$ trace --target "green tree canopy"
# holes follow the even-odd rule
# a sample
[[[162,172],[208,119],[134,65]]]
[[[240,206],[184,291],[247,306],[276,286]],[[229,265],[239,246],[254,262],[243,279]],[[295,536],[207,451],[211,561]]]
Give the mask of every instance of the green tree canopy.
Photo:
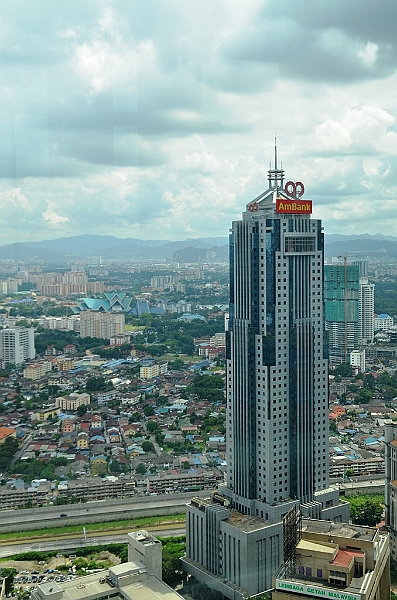
[[[135,471],[137,474],[144,475],[146,472],[146,468],[144,464],[143,463],[139,463],[136,468]]]
[[[373,499],[369,499],[367,498],[362,501],[351,499],[349,500],[351,505],[350,510],[351,519],[356,524],[368,526],[374,526],[380,522],[382,518],[384,508],[379,500]]]

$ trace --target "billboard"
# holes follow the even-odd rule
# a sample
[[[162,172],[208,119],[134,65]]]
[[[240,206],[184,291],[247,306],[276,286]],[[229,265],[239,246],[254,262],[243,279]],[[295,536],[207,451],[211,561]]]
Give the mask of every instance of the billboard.
[[[277,198],[276,201],[276,212],[284,214],[312,214],[312,200],[291,199]]]

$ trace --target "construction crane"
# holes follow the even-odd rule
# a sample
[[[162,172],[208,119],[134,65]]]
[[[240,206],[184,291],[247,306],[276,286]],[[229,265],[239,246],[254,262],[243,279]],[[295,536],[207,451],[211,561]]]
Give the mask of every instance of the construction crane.
[[[348,282],[347,273],[347,257],[346,252],[343,256],[341,255],[337,258],[343,258],[344,270],[344,361],[347,362],[348,360],[348,335],[347,331],[348,317],[348,296],[347,289],[348,291],[347,280]]]

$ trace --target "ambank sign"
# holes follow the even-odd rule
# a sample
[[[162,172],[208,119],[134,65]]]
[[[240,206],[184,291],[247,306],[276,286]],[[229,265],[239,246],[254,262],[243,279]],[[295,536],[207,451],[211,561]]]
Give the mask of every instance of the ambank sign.
[[[276,589],[315,597],[336,600],[361,600],[361,595],[353,594],[348,592],[338,591],[333,589],[316,587],[295,582],[276,579]]]
[[[276,198],[276,213],[295,214],[312,214],[312,200],[294,200],[290,199]]]

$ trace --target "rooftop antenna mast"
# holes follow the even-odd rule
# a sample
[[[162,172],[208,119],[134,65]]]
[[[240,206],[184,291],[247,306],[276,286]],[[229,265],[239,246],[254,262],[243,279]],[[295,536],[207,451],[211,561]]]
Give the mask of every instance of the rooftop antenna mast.
[[[269,168],[268,173],[269,188],[279,188],[283,189],[284,183],[284,176],[285,174],[283,169],[278,169],[277,150],[277,139],[275,133],[274,144],[274,152],[275,162],[274,169]]]

